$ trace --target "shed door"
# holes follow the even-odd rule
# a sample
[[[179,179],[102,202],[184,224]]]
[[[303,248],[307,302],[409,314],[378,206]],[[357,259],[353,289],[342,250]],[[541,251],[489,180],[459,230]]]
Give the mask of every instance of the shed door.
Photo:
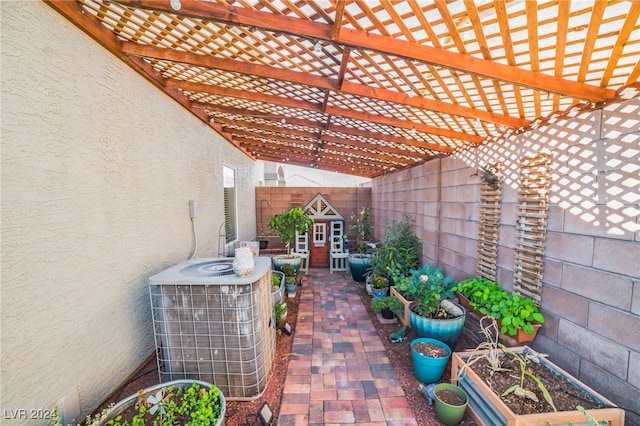
[[[327,239],[327,222],[315,222],[312,229],[310,255],[310,267],[329,267],[329,245]]]

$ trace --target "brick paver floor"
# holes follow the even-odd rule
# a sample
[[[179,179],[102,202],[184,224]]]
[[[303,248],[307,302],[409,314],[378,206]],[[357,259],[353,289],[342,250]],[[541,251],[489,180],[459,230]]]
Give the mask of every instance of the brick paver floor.
[[[305,285],[298,288],[301,293],[297,321],[292,348],[292,353],[285,382],[277,426],[310,425],[369,425],[374,426],[417,425],[403,391],[387,356],[382,343],[355,288],[350,276],[342,272],[331,274],[327,268],[310,268]]]

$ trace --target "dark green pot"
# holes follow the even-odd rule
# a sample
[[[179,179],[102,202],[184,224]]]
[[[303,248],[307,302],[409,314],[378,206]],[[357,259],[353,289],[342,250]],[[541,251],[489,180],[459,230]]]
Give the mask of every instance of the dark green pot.
[[[357,282],[365,282],[366,278],[366,274],[371,266],[371,255],[365,254],[364,255],[358,254],[351,254],[348,258],[349,267],[353,280]]]
[[[465,413],[468,402],[468,396],[464,390],[450,383],[441,383],[436,385],[434,390],[435,394],[435,406],[437,415],[441,422],[448,426],[454,426],[460,423]],[[450,390],[457,393],[459,395],[464,399],[464,405],[453,405],[443,402],[438,396],[438,392],[442,390]]]

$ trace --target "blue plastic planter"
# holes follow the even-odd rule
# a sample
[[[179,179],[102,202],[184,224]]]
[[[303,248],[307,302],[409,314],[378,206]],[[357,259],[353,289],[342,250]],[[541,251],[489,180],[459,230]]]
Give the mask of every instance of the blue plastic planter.
[[[465,323],[466,311],[461,305],[457,304],[462,310],[464,314],[458,317],[450,319],[434,319],[423,317],[414,313],[412,309],[409,309],[410,313],[410,323],[414,337],[422,337],[435,339],[447,344],[449,348],[454,351],[460,337]]]
[[[371,266],[371,255],[351,254],[348,258],[349,267],[353,280],[357,282],[365,282],[366,278],[366,274]]]
[[[417,338],[412,341],[410,345],[411,349],[414,367],[414,371],[419,381],[425,384],[437,383],[441,378],[444,372],[446,366],[451,356],[451,351],[448,346],[444,343],[435,339],[427,338]],[[440,346],[446,350],[447,354],[445,357],[437,358],[426,356],[418,352],[414,348],[414,346],[420,343],[429,343]]]

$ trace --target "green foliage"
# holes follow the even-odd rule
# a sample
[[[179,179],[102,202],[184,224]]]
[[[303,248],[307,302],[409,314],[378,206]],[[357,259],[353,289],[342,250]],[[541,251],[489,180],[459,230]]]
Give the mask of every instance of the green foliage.
[[[385,308],[389,308],[392,312],[396,313],[403,312],[404,306],[400,300],[395,297],[391,296],[386,296],[378,298],[373,298],[371,304],[373,312],[379,313]]]
[[[284,302],[279,302],[275,304],[274,305],[274,315],[276,322],[276,324],[281,324],[284,320],[285,319],[288,312],[288,307],[286,303]]]
[[[545,386],[535,374],[534,375],[528,367],[527,369],[527,362],[531,360],[537,360],[537,354],[533,356],[517,354],[504,346],[500,344],[500,346],[505,352],[513,357],[519,364],[521,372],[520,383],[508,388],[502,395],[503,397],[513,393],[517,396],[524,398],[528,398],[537,402],[538,400],[534,393],[530,390],[525,388],[524,385],[525,376],[527,376],[534,380],[538,387],[541,391],[545,400],[550,404],[554,411],[557,411],[551,396]]]
[[[370,283],[374,288],[378,289],[385,288],[389,286],[389,280],[386,276],[375,275],[370,279]]]
[[[280,269],[285,275],[287,277],[295,276],[296,275],[296,271],[294,267],[290,264],[284,264]]]
[[[350,226],[350,231],[356,231],[356,244],[361,254],[364,254],[368,252],[369,248],[366,243],[370,237],[373,231],[373,227],[369,221],[370,212],[368,207],[364,207],[359,213],[359,216],[352,215],[352,218],[355,218],[356,223]]]
[[[274,288],[275,289],[279,288],[281,283],[281,278],[279,274],[272,274],[272,284]]]
[[[208,390],[195,383],[188,387],[171,387],[151,395],[140,391],[138,395],[137,407],[139,405],[138,411],[131,421],[125,420],[121,414],[105,423],[110,426],[143,426],[147,424],[162,426],[172,426],[176,424],[212,425],[220,420],[222,408],[219,389],[214,385]],[[95,417],[87,417],[83,425],[96,425],[106,420],[111,407],[98,413]],[[52,424],[61,425],[60,417],[57,413]],[[152,419],[149,424],[144,420],[151,415]]]
[[[295,207],[283,213],[275,216],[268,222],[268,226],[279,235],[281,240],[289,250],[297,232],[300,234],[304,234],[308,233],[313,225],[313,220],[309,215],[307,211],[299,207]]]
[[[501,323],[501,333],[513,336],[517,334],[518,328],[522,328],[524,332],[531,335],[534,331],[534,323],[544,323],[544,318],[539,309],[531,299],[515,294],[510,294],[495,282],[482,277],[472,277],[459,283],[452,289],[459,292],[469,299],[470,305],[483,314],[493,317]]]
[[[420,264],[421,248],[421,241],[415,234],[411,217],[407,215],[403,221],[390,220],[387,224],[386,229],[386,233],[380,245],[375,251],[372,260],[372,266],[371,273],[375,275],[384,275],[388,276],[393,269],[407,275],[413,269],[418,268]]]
[[[296,279],[295,277],[291,277],[286,279],[286,284],[291,286],[292,285],[296,285]]]
[[[452,289],[456,283],[452,276],[445,276],[442,269],[434,267],[428,263],[421,267],[423,268],[411,270],[409,277],[404,276],[398,271],[394,270],[392,275],[397,291],[409,300],[420,301],[417,305],[413,307],[414,312],[422,316],[434,318],[435,317],[446,317],[446,313],[442,312],[440,308],[440,302],[445,299],[451,299],[454,295]]]

